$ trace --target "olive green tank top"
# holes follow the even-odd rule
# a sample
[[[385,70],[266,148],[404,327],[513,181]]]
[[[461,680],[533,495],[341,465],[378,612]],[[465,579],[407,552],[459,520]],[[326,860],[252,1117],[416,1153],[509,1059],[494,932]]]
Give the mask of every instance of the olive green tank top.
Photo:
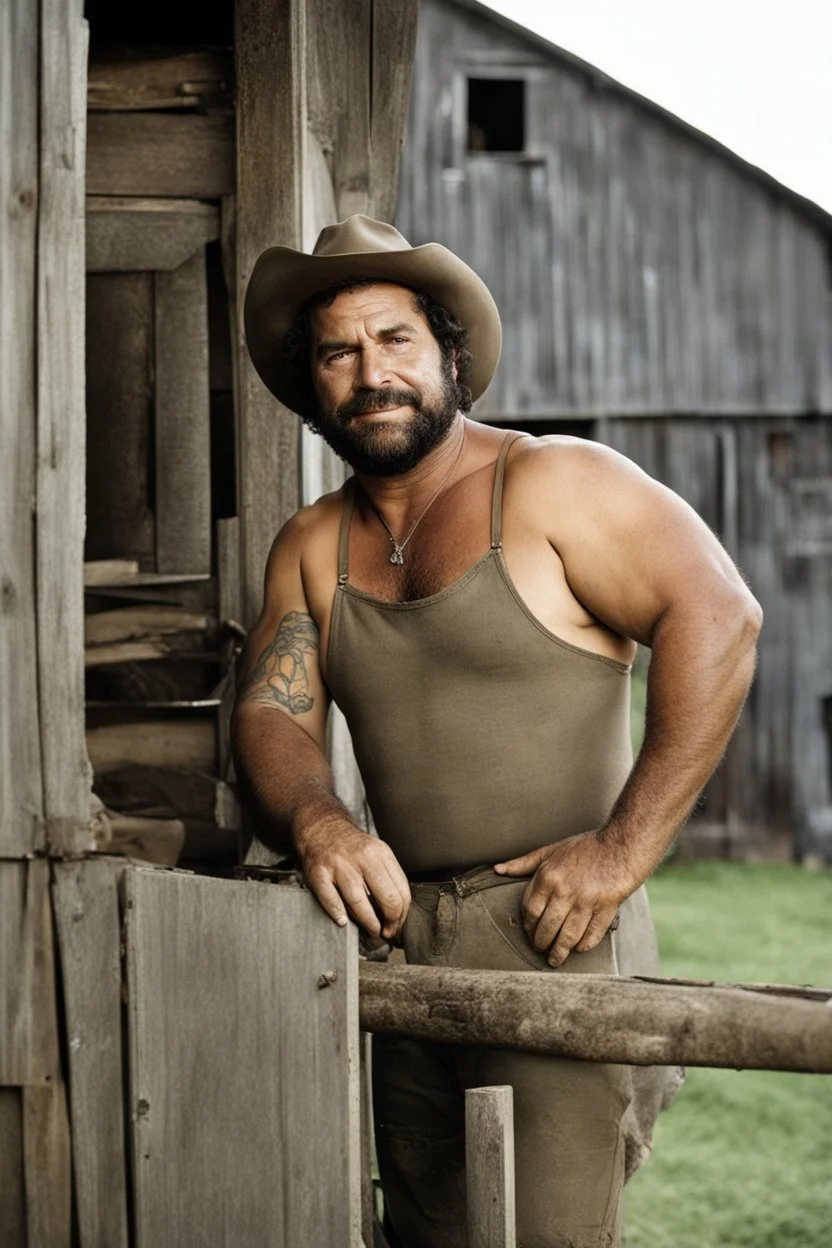
[[[629,666],[563,641],[536,619],[514,588],[502,551],[502,490],[507,452],[518,435],[508,435],[500,450],[493,483],[490,550],[458,580],[434,595],[410,602],[384,602],[349,584],[349,536],[354,503],[354,480],[348,483],[339,541],[339,570],[328,651],[328,683],[332,696],[345,715],[376,826],[408,873],[457,870],[500,861],[604,823],[632,767],[629,725]]]

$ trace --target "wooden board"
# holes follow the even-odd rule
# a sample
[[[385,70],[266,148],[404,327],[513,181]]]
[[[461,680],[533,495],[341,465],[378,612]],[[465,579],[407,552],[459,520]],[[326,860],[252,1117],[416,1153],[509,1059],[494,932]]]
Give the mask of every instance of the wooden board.
[[[120,926],[117,892],[117,867],[108,860],[89,860],[54,864],[53,895],[60,955],[71,1094],[71,1124],[77,1218],[82,1248],[126,1248],[128,1240],[124,1117],[122,1105],[125,1073],[122,1065]]]
[[[49,894],[49,867],[45,858],[24,862],[0,861],[0,914],[4,927],[0,948],[0,1085],[43,1085],[56,1082],[60,1074],[54,957]]]
[[[87,615],[84,621],[84,644],[90,646],[151,637],[158,637],[181,632],[196,632],[209,630],[211,622],[207,615],[172,606],[153,605],[119,608]]]
[[[276,8],[271,0],[240,0],[235,6],[235,46],[237,89],[237,194],[234,227],[234,263],[226,258],[226,270],[234,269],[236,342],[238,442],[237,464],[243,625],[249,628],[260,613],[264,567],[276,533],[298,506],[298,479],[299,419],[270,395],[257,375],[245,348],[242,313],[245,293],[254,263],[265,248],[277,244],[301,247],[301,208],[306,97],[306,4],[301,0],[290,0]]]
[[[373,0],[354,0],[348,5],[335,0],[319,0],[307,10],[308,77],[308,125],[328,157],[337,210],[337,221],[355,213],[367,213],[370,203],[370,111],[372,76],[371,48]]]
[[[210,416],[208,357],[207,292],[204,251],[198,251],[173,272],[155,274],[155,342],[156,564],[158,573],[211,573]]]
[[[137,1248],[176,1243],[258,1244],[266,1248],[295,1248],[300,1244],[360,1246],[358,1025],[357,1020],[357,931],[334,926],[307,891],[291,887],[221,880],[131,867],[126,871],[125,924],[129,1012],[130,1090]]]
[[[219,236],[219,214],[216,206],[195,200],[124,198],[88,195],[86,203],[86,268],[87,272],[116,271],[173,270],[179,267],[194,253]]]
[[[465,1135],[467,1226],[469,1248],[516,1248],[514,1127],[513,1106],[513,1089],[510,1085],[466,1089],[465,1097]]]
[[[220,104],[233,107],[233,59],[227,52],[214,49],[193,51],[162,51],[154,55],[98,50],[90,59],[87,98],[87,105],[90,112],[173,109],[215,108]]]
[[[88,118],[87,191],[94,195],[192,198],[215,198],[234,191],[234,122],[232,117],[221,115],[173,115],[161,113],[92,113]],[[276,47],[270,46],[269,53],[274,56]]]
[[[72,1170],[66,1088],[59,1079],[52,1084],[22,1088],[24,1180],[26,1198],[27,1248],[67,1248],[71,1243]]]
[[[212,773],[216,763],[216,727],[209,719],[186,719],[110,725],[91,729],[87,733],[87,745],[95,775],[131,764],[151,766],[190,767]]]
[[[186,820],[192,818],[214,823],[218,828],[236,832],[240,825],[240,812],[236,796],[229,785],[213,776],[184,769],[129,766],[108,772],[96,783],[96,791],[106,805],[122,811],[134,811],[166,818],[174,814]]]
[[[30,0],[15,0],[0,6],[0,281],[0,442],[0,529],[3,535],[3,560],[0,578],[0,726],[0,856],[20,856],[44,846],[36,655],[35,557],[32,506],[35,495],[35,451],[36,255],[38,171],[38,9]]]
[[[418,0],[373,0],[372,11],[370,170],[370,215],[384,221],[393,221],[397,198],[399,165],[404,140],[416,43],[418,15]]]
[[[26,1248],[26,1230],[23,1150],[22,1097],[21,1088],[0,1087],[0,1194],[0,1243],[11,1248]]]

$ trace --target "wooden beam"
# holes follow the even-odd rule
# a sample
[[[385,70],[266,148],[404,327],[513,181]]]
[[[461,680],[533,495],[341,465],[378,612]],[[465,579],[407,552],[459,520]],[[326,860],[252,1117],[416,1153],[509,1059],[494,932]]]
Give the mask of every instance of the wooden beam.
[[[89,860],[56,863],[53,868],[53,900],[61,962],[62,994],[66,1020],[75,1193],[80,1243],[87,1248],[97,1244],[111,1248],[126,1248],[128,1240],[123,1090],[125,1074],[122,1051],[120,936],[117,890],[117,866],[110,860]]]
[[[182,632],[205,632],[211,625],[210,617],[203,613],[192,612],[180,607],[149,604],[99,612],[85,617],[84,626],[84,645],[93,646],[137,639],[154,638]]]
[[[3,920],[3,938],[0,945],[0,1085],[10,1086],[45,1085],[56,1082],[60,1072],[52,919],[49,900],[49,868],[46,859],[40,858],[32,861],[0,861],[0,914]]]
[[[33,1086],[22,1088],[22,1103],[24,1178],[26,1201],[26,1248],[67,1248],[72,1242],[72,1186],[71,1153],[66,1089],[60,1077],[54,1083],[43,1086]]]
[[[371,1032],[393,1033],[445,1043],[478,1044],[552,1054],[577,1059],[638,1065],[678,1065],[832,1073],[832,1008],[827,1001],[794,999],[734,986],[697,987],[598,975],[529,972],[521,975],[500,971],[380,966],[365,962],[360,969],[360,1026]]]
[[[0,210],[0,376],[0,531],[3,535],[0,597],[3,623],[0,632],[0,808],[0,856],[22,856],[44,847],[37,672],[34,526],[32,516],[35,497],[36,421],[35,395],[38,180],[38,145],[39,23],[38,6],[29,0],[13,0],[0,6]]]
[[[22,1089],[15,1087],[0,1087],[0,1193],[0,1243],[14,1247],[26,1245],[26,1219],[23,1150]]]
[[[173,272],[155,274],[155,330],[156,564],[158,573],[211,573],[210,396],[209,392],[207,288],[204,251],[199,251]]]
[[[238,507],[240,525],[242,624],[249,628],[260,612],[264,569],[275,534],[299,506],[299,417],[277,403],[261,382],[246,351],[243,330],[244,296],[254,263],[265,248],[277,244],[302,247],[302,188],[306,110],[306,0],[286,0],[277,7],[272,0],[239,0],[235,7],[235,42],[237,93],[237,193],[235,222],[235,320],[237,341]]]
[[[336,0],[317,0],[308,9],[307,23],[308,55],[308,116],[310,128],[326,156],[331,173],[338,221],[356,213],[367,213],[370,202],[370,106],[371,86],[372,0],[352,0],[348,5]]]
[[[93,728],[87,731],[87,743],[90,759],[96,775],[132,764],[165,767],[187,767],[206,772],[213,772],[216,765],[216,727],[210,719],[192,719],[148,721],[137,723],[125,723]]]
[[[393,222],[397,199],[399,164],[405,136],[417,32],[418,0],[372,0],[372,83],[370,149],[370,214],[380,220]]]
[[[86,202],[86,272],[113,271],[167,271],[176,269],[209,242],[219,238],[219,212],[216,206],[195,200],[126,198],[88,195]]]
[[[119,49],[105,49],[94,53],[90,60],[87,95],[87,106],[90,112],[111,111],[212,108],[224,105],[230,109],[233,105],[233,57],[228,53],[216,49],[184,52],[176,50],[154,52],[126,53]]]
[[[466,1190],[468,1247],[473,1248],[516,1248],[514,1127],[513,1108],[513,1089],[510,1085],[466,1089],[465,1098]]]
[[[163,113],[91,113],[88,119],[87,192],[94,195],[216,198],[234,191],[234,118],[223,115],[174,115]],[[262,52],[274,60],[280,48],[270,40]]]

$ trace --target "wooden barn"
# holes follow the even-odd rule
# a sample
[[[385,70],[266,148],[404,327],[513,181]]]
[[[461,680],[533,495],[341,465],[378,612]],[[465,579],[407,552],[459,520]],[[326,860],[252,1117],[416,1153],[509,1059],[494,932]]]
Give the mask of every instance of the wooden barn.
[[[715,142],[590,66],[472,0],[423,0],[396,223],[413,244],[439,240],[465,258],[491,287],[504,318],[505,342],[502,366],[476,411],[479,418],[541,434],[559,431],[597,439],[622,451],[686,498],[721,537],[743,570],[765,611],[758,676],[734,741],[683,841],[691,851],[724,856],[832,856],[832,217]]]

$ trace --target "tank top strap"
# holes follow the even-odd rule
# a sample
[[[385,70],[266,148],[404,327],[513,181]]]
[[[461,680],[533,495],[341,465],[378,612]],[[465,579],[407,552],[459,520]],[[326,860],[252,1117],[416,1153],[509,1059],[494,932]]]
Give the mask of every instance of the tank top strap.
[[[338,582],[340,586],[346,584],[349,576],[349,546],[351,522],[355,504],[355,477],[350,477],[345,483],[344,490],[345,500],[340,523],[338,557]]]
[[[508,453],[514,443],[525,435],[521,433],[509,433],[503,441],[497,460],[493,487],[491,515],[491,549],[499,549],[502,545],[502,500],[505,469]]]

